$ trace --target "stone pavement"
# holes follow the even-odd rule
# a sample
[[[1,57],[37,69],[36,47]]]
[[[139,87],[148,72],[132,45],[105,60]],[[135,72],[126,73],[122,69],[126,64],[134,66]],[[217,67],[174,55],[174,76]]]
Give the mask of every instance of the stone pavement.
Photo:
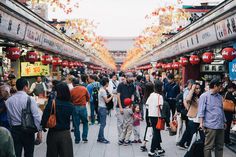
[[[130,146],[120,146],[116,143],[118,142],[117,134],[116,119],[114,113],[112,113],[112,116],[107,118],[107,125],[105,131],[105,135],[107,139],[112,143],[108,144],[105,144],[97,143],[97,137],[98,133],[99,125],[94,125],[89,127],[89,132],[88,143],[73,144],[74,154],[75,157],[148,157],[147,152],[141,152],[139,148],[140,148],[140,144],[133,144]],[[184,150],[179,150],[175,145],[175,136],[169,136],[167,131],[162,131],[162,139],[163,141],[162,146],[166,151],[165,156],[168,157],[183,157],[186,151]],[[35,157],[42,157],[46,156],[46,134],[45,132],[43,143],[38,146],[35,147]],[[236,156],[233,152],[226,148],[224,148],[224,157],[234,157]],[[142,126],[141,137],[143,137],[143,136],[145,125],[144,121],[141,125]],[[147,147],[150,148],[150,143],[149,141]],[[74,139],[74,135],[72,132],[72,139]],[[150,130],[150,135],[151,133],[151,128]]]

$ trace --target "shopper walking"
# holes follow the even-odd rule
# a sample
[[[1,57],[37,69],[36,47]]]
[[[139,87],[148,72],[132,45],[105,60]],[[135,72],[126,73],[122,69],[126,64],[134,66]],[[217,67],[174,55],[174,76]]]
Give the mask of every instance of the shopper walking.
[[[22,122],[22,110],[26,108],[27,104],[27,101],[30,101],[31,111],[34,121],[35,125],[37,128],[39,132],[37,134],[37,138],[40,142],[42,139],[42,135],[40,123],[41,121],[41,116],[39,108],[34,99],[29,97],[27,94],[29,90],[29,85],[27,80],[23,78],[21,78],[17,80],[16,85],[18,92],[16,93],[12,96],[6,101],[6,106],[8,115],[8,119],[11,126],[11,133],[13,138],[16,157],[21,157],[22,155],[22,149],[24,149],[24,156],[27,157],[33,157],[34,150],[35,134],[36,133],[31,133],[25,132],[23,131],[21,126]]]
[[[55,101],[56,109],[54,112],[56,112],[56,125],[54,128],[50,128],[47,135],[47,151],[46,156],[49,157],[73,157],[73,149],[71,136],[70,131],[70,118],[72,115],[73,110],[73,106],[71,102],[71,97],[68,85],[64,82],[60,82],[62,83],[58,83],[55,87],[55,90],[57,94],[56,98],[48,103],[44,111],[41,123],[43,128],[45,128],[51,112],[52,106],[52,102]]]
[[[101,143],[105,143],[106,144],[111,143],[105,138],[104,134],[104,130],[106,126],[106,122],[107,112],[108,114],[107,106],[106,104],[110,102],[111,100],[112,102],[113,96],[112,94],[108,99],[108,92],[107,88],[109,84],[109,79],[107,78],[103,78],[100,82],[101,86],[102,86],[99,91],[98,97],[99,101],[99,107],[98,111],[99,109],[100,123],[100,127],[97,141]]]
[[[9,131],[5,128],[4,127],[0,127],[0,156],[3,157],[16,157],[15,153],[13,140],[11,135]]]
[[[207,92],[203,93],[200,97],[199,102],[199,106],[198,115],[200,119],[200,127],[205,129],[205,137],[204,156],[207,157],[211,157],[211,153],[214,148],[215,152],[215,157],[223,157],[224,136],[224,129],[226,121],[222,105],[223,99],[221,95],[219,93],[222,87],[222,84],[219,79],[215,78],[211,80],[210,85],[209,84],[210,90]]]
[[[7,113],[5,101],[9,98],[10,94],[10,86],[6,85],[1,85],[0,88],[0,126],[4,127],[8,129],[10,129],[9,122],[8,123]]]
[[[134,112],[133,117],[133,129],[134,141],[133,139],[132,143],[142,143],[141,139],[140,138],[140,121],[142,120],[140,110],[139,105],[135,105],[133,108],[133,114]]]
[[[158,121],[158,117],[161,117],[161,110],[158,109],[160,108],[162,109],[164,101],[163,98],[162,94],[163,84],[161,81],[157,80],[155,83],[154,90],[155,88],[155,92],[152,93],[147,100],[146,104],[148,105],[148,115],[150,119],[151,125],[153,129],[153,135],[152,139],[150,152],[148,154],[149,156],[154,157],[159,157],[159,155],[165,153],[161,146],[162,139],[161,138],[160,129],[159,131],[156,127],[156,125]],[[157,153],[155,153],[155,150],[158,149]]]
[[[71,100],[74,106],[73,117],[73,123],[75,128],[74,132],[75,138],[75,142],[76,144],[80,143],[81,138],[80,135],[80,123],[82,120],[83,126],[83,128],[82,139],[84,143],[88,142],[87,135],[88,137],[88,115],[86,105],[89,102],[90,98],[89,94],[86,88],[86,87],[83,86],[79,84],[79,80],[78,79],[74,79],[73,81],[73,85],[75,86],[71,91]]]

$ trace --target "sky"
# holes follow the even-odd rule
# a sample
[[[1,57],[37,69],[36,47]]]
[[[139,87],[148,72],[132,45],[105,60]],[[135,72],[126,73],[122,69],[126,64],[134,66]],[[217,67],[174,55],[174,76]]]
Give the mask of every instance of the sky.
[[[73,0],[79,2],[79,8],[73,11],[70,15],[66,15],[62,12],[49,12],[49,19],[56,17],[58,20],[63,20],[66,18],[74,19],[77,18],[86,18],[92,20],[97,24],[97,28],[95,31],[97,35],[105,37],[135,37],[139,35],[145,27],[151,23],[151,21],[144,19],[146,15],[151,13],[156,7],[163,5],[162,3],[176,3],[177,0]],[[192,5],[199,4],[199,2],[204,0],[182,0],[184,4],[188,5]],[[212,0],[210,1],[216,1]]]

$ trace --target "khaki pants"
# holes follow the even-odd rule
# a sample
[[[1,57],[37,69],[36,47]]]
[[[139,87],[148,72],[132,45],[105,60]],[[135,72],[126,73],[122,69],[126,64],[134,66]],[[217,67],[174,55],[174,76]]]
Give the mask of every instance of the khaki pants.
[[[120,140],[123,141],[124,139],[125,142],[129,142],[132,132],[133,126],[132,124],[124,124],[122,134],[121,132],[121,136]]]
[[[121,138],[121,134],[123,129],[124,118],[123,114],[120,113],[120,109],[118,108],[116,108],[116,112],[117,122],[118,136],[118,140],[119,139]]]
[[[186,129],[185,120],[182,120],[181,115],[182,114],[178,114],[177,117],[177,125],[178,123],[177,130],[176,139],[176,143],[179,143],[182,138],[183,135]]]
[[[133,126],[133,128],[134,140],[137,140],[135,141],[140,140],[140,126]]]
[[[224,138],[224,129],[212,129],[206,128],[205,131],[205,138],[204,155],[206,157],[211,157],[211,153],[214,147],[215,149],[215,157],[223,157]]]

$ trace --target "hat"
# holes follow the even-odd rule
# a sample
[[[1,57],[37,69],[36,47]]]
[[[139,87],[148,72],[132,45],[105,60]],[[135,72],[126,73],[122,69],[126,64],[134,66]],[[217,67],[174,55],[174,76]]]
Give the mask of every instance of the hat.
[[[218,86],[222,84],[221,80],[218,78],[213,78],[210,82],[210,86],[214,87],[213,86],[215,85]]]
[[[130,106],[132,104],[132,100],[129,98],[125,98],[124,101],[124,105],[126,106]]]

